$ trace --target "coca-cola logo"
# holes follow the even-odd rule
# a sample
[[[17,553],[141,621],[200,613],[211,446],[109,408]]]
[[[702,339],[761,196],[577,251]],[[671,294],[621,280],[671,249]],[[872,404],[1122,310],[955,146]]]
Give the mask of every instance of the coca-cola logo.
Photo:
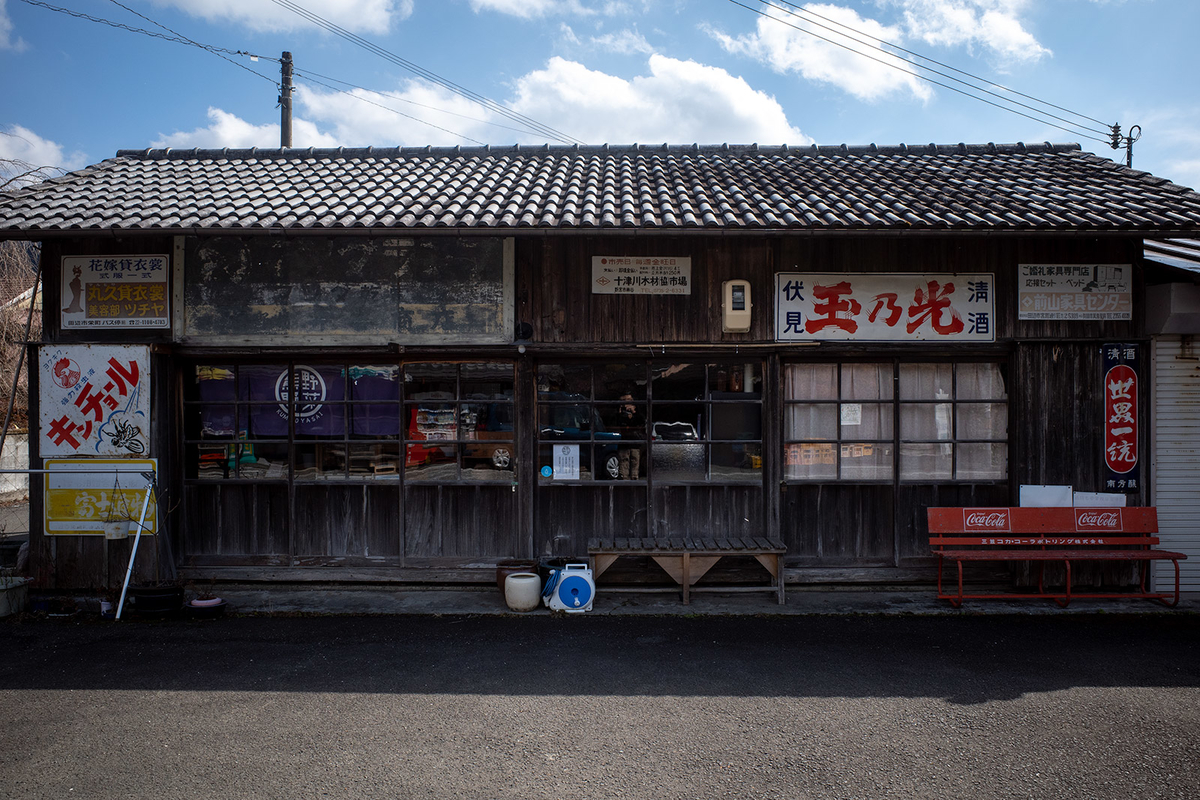
[[[1121,530],[1121,516],[1119,511],[1107,510],[1076,510],[1076,524],[1077,530]]]
[[[968,531],[1009,531],[1011,526],[1008,509],[970,509],[964,511],[964,529]]]

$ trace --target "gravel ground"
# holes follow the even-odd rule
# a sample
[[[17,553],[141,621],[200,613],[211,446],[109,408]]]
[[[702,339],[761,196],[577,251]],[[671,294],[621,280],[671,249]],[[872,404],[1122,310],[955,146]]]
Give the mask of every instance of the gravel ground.
[[[1178,613],[1068,616],[546,617],[240,617],[211,622],[121,623],[46,620],[0,622],[0,797],[304,798],[886,798],[1194,798],[1200,795],[1200,616]]]

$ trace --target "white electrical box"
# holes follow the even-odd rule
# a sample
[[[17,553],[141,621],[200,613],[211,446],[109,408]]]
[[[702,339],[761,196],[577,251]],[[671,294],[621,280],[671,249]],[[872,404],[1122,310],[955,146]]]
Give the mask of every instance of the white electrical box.
[[[745,280],[732,280],[723,282],[722,317],[722,331],[727,332],[748,332],[751,327],[751,318],[752,304],[750,283]]]

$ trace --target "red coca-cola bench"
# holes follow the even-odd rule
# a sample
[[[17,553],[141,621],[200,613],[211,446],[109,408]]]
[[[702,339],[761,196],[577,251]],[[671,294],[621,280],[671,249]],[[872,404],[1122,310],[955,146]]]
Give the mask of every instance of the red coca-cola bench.
[[[978,508],[927,508],[931,551],[938,556],[938,598],[948,600],[956,608],[966,599],[1049,598],[1064,607],[1074,598],[1136,598],[1156,600],[1174,608],[1179,599],[1179,560],[1186,559],[1186,554],[1155,549],[1159,541],[1155,507],[1075,508],[982,507]],[[1037,593],[965,593],[963,581],[964,562],[1026,561],[1039,563]],[[1072,563],[1082,561],[1140,561],[1140,584],[1136,591],[1106,592],[1076,592],[1072,590]],[[1171,560],[1175,568],[1174,593],[1148,590],[1149,562]],[[1048,589],[1043,582],[1045,563],[1061,562],[1066,569],[1065,586]],[[957,568],[957,593],[947,593],[943,587],[943,564],[953,562]]]

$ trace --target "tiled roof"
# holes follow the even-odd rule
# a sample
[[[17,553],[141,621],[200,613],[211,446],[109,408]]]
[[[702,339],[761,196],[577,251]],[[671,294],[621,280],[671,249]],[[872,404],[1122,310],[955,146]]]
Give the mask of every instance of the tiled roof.
[[[92,231],[192,233],[385,229],[415,231],[456,229],[475,232],[611,231],[794,231],[894,231],[1127,232],[1136,235],[1193,235],[1200,230],[1200,193],[1067,145],[945,145],[874,147],[650,146],[193,150],[122,151],[100,164],[0,197],[0,237],[31,237]]]

